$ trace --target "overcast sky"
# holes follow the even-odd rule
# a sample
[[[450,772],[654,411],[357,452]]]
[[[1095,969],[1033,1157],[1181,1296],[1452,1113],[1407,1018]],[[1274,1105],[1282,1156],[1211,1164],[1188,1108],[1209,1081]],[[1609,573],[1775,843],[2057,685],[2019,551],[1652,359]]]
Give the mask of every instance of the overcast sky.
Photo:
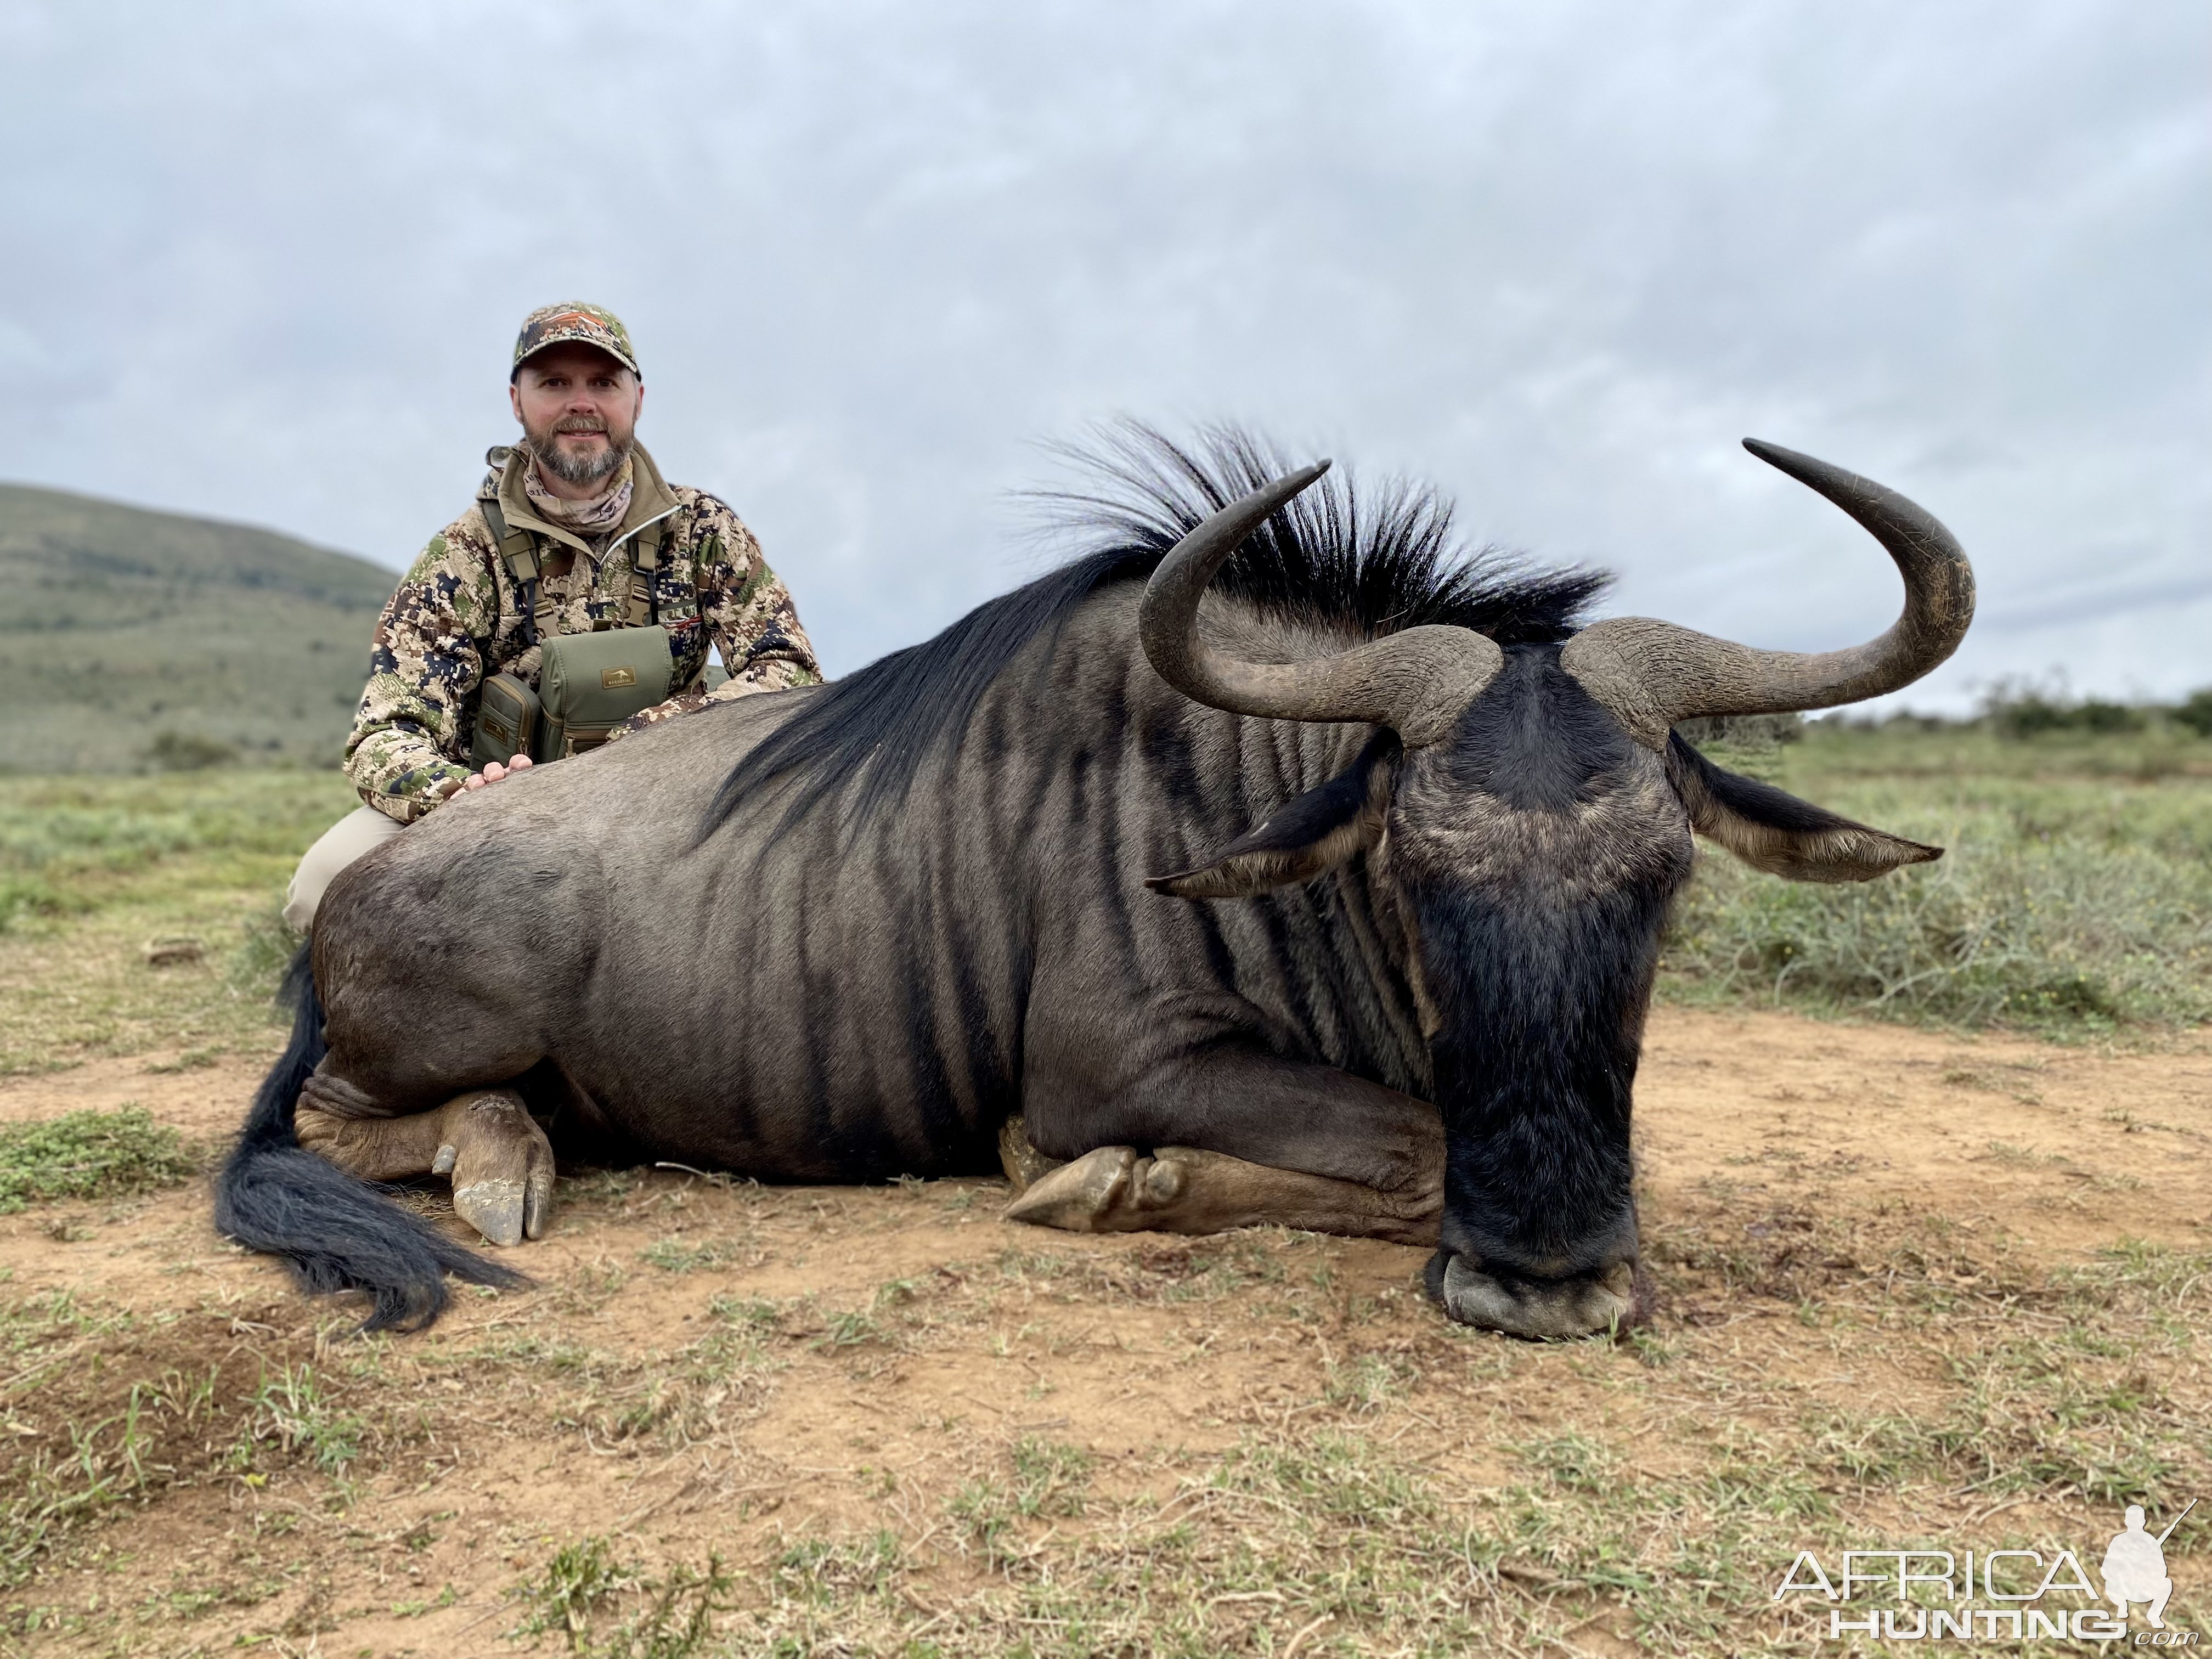
[[[398,567],[468,501],[485,447],[507,436],[507,358],[520,314],[547,299],[599,300],[629,320],[647,373],[644,438],[670,477],[724,494],[759,532],[833,672],[921,637],[1038,565],[1014,491],[1054,477],[1038,445],[1104,416],[1248,421],[1295,450],[1432,478],[1457,498],[1470,537],[1621,574],[1610,609],[1651,613],[1765,646],[1834,647],[1886,626],[1898,589],[1881,553],[1833,509],[1736,448],[1749,433],[1835,459],[1912,495],[1961,536],[1981,575],[1982,612],[1960,655],[1906,701],[1956,708],[1994,677],[2064,669],[2084,691],[2168,694],[2212,680],[2212,9],[2199,0],[1612,3],[1133,3],[634,4],[1,3],[0,476],[262,524]]]

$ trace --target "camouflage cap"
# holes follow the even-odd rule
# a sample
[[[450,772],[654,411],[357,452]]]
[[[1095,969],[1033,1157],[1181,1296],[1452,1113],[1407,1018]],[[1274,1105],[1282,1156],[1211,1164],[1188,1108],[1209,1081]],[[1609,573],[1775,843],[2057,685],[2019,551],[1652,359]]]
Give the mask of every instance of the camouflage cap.
[[[642,380],[628,331],[620,319],[606,308],[579,301],[546,305],[532,312],[524,320],[514,346],[513,369],[516,371],[527,358],[551,346],[573,341],[591,345],[610,353]]]

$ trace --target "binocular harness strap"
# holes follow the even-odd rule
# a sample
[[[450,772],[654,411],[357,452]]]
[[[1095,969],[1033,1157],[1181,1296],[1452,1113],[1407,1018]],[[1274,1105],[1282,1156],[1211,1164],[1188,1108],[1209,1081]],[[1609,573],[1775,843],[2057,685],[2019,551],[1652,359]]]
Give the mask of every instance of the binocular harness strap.
[[[536,537],[508,525],[495,497],[478,503],[519,594],[522,609],[525,649],[551,635],[552,600],[541,597],[541,561]],[[633,538],[632,576],[625,619],[626,626],[658,626],[659,619],[657,574],[660,564],[663,534],[668,520],[664,517],[642,526]]]
[[[662,532],[668,520],[659,518],[641,527],[635,535],[632,557],[633,574],[628,601],[627,624],[632,627],[659,624],[657,572],[659,561]]]
[[[550,634],[550,598],[541,598],[541,564],[536,540],[529,532],[514,529],[507,524],[495,498],[480,500],[479,505],[516,586],[523,615],[525,649],[537,643],[542,633]]]

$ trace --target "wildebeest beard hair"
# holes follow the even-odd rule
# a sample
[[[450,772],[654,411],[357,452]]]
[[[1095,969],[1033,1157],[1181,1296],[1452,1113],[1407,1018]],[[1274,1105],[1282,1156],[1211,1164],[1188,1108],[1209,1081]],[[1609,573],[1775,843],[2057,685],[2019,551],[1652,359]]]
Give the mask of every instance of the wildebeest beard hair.
[[[927,757],[957,744],[983,693],[1028,643],[1055,628],[1091,594],[1112,583],[1143,581],[1180,539],[1212,514],[1291,469],[1276,447],[1234,426],[1205,428],[1194,443],[1181,444],[1139,422],[1102,427],[1089,443],[1057,449],[1080,480],[1074,489],[1031,493],[1047,512],[1048,528],[1076,540],[1084,550],[1043,576],[978,607],[929,641],[891,653],[824,689],[740,760],[721,786],[699,830],[703,842],[748,798],[781,780],[793,779],[786,824],[840,797],[853,824],[902,798]],[[1346,625],[1372,637],[1433,623],[1483,632],[1503,646],[1560,642],[1572,635],[1612,578],[1600,570],[1538,567],[1492,548],[1469,549],[1455,536],[1451,505],[1431,488],[1394,478],[1370,487],[1340,469],[1274,515],[1251,536],[1214,580],[1215,590],[1298,622]]]
[[[1604,1237],[1630,1192],[1629,1133],[1632,1091],[1662,919],[1673,890],[1655,883],[1614,890],[1561,911],[1535,911],[1474,892],[1443,888],[1415,896],[1425,969],[1444,1024],[1431,1040],[1432,1086],[1448,1136],[1448,1243],[1505,1266],[1571,1255],[1577,1243]],[[1453,1222],[1480,1230],[1480,1238],[1450,1238]],[[1602,1265],[1568,1260],[1553,1274]]]

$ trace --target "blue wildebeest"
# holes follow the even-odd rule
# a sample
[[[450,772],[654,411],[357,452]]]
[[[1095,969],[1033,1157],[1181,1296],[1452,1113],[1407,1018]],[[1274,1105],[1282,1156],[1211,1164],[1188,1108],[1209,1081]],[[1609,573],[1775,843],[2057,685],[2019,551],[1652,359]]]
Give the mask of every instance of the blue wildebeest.
[[[1009,1213],[1061,1227],[1203,1231],[1266,1220],[1434,1245],[1427,1286],[1450,1317],[1529,1336],[1580,1335],[1635,1317],[1640,1297],[1630,1139],[1632,1089],[1664,920],[1702,833],[1761,869],[1799,880],[1863,880],[1938,854],[1715,768],[1671,729],[1690,716],[1826,708],[1897,690],[1947,658],[1971,619],[1972,573],[1943,527],[1902,496],[1813,459],[1753,442],[1753,453],[1826,496],[1875,535],[1905,577],[1904,614],[1880,639],[1827,655],[1759,651],[1646,618],[1576,624],[1601,578],[1457,558],[1434,498],[1400,490],[1376,504],[1225,434],[1193,453],[1145,434],[1121,443],[1107,492],[1085,498],[1098,548],[842,682],[720,706],[453,802],[353,866],[331,888],[295,979],[296,1028],[218,1185],[218,1225],[288,1262],[307,1289],[370,1291],[373,1325],[426,1322],[443,1304],[442,1272],[495,1284],[517,1277],[408,1216],[362,1181],[450,1174],[459,1210],[495,1243],[543,1227],[556,1147],[591,1160],[662,1158],[780,1182],[863,1181],[989,1170],[1001,1133],[1048,1164]]]

